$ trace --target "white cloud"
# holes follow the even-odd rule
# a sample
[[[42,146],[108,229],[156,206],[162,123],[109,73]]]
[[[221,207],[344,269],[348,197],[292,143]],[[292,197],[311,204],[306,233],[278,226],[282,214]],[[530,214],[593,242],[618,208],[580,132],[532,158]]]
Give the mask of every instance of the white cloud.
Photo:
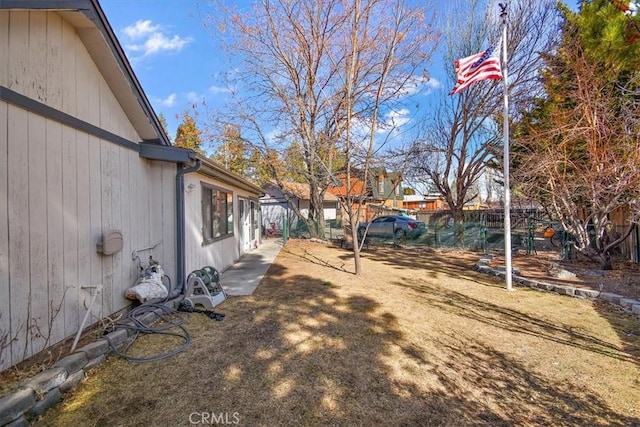
[[[424,84],[424,85],[426,89],[425,93],[430,93],[435,90],[442,88],[442,83],[438,80],[434,78],[429,78]]]
[[[432,77],[426,77],[426,75],[415,75],[407,77],[408,78],[398,95],[402,98],[407,98],[418,94],[423,95],[427,95],[442,87],[442,83],[438,80]]]
[[[196,92],[192,91],[191,91],[186,94],[186,96],[187,100],[191,103],[197,103],[201,102],[204,98],[205,97]]]
[[[396,127],[404,125],[410,121],[410,110],[406,108],[398,110],[394,110],[390,112],[386,115],[390,122],[394,124]]]
[[[220,86],[214,86],[216,85],[209,87],[209,92],[217,94],[218,93],[231,93],[231,91],[229,88]]]
[[[159,100],[159,104],[165,107],[171,107],[175,105],[176,98],[176,94],[175,93],[171,93],[167,98]]]
[[[404,91],[403,91],[405,96],[410,96],[414,95],[419,92],[421,85],[424,81],[423,77],[418,77],[414,76],[414,77],[409,78],[404,87]]]
[[[384,133],[395,130],[410,122],[410,110],[406,109],[394,110],[390,111],[384,115],[383,120],[380,121],[376,129],[376,133]]]
[[[142,57],[164,51],[179,51],[194,39],[187,37],[182,37],[178,35],[170,35],[159,25],[154,25],[151,20],[139,20],[134,24],[123,28],[125,48],[131,52],[141,53]]]
[[[282,133],[281,130],[276,128],[277,129],[272,129],[266,132],[265,135],[265,139],[270,142],[268,143],[274,146],[280,142]]]
[[[176,35],[171,38],[166,37],[163,33],[153,33],[146,41],[144,44],[144,54],[147,55],[162,51],[179,51],[192,40],[189,38],[181,38]]]
[[[135,24],[128,26],[123,29],[124,34],[128,37],[133,40],[139,39],[145,37],[146,35],[154,33],[160,30],[160,25],[152,25],[152,20],[138,20]]]

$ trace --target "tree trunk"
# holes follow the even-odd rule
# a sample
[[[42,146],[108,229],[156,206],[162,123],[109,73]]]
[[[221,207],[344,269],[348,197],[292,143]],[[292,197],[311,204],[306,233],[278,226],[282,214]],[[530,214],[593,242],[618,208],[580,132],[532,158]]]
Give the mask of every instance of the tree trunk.
[[[354,261],[355,275],[360,276],[362,272],[361,263],[360,251],[361,243],[358,238],[357,233],[357,226],[351,223],[350,230],[352,236],[353,242]]]
[[[608,251],[601,251],[590,246],[582,249],[578,249],[578,252],[585,256],[592,261],[598,263],[601,270],[612,270],[613,268],[611,256]]]
[[[613,268],[611,257],[609,253],[605,252],[600,254],[600,266],[602,270],[612,270]]]
[[[456,246],[464,246],[464,234],[465,230],[464,223],[464,215],[462,209],[457,206],[452,209],[452,213],[454,221],[454,240]]]
[[[310,204],[308,218],[306,222],[311,239],[312,238],[325,239],[324,222],[324,215],[322,199],[324,195],[319,192],[317,184],[311,183],[310,186]]]

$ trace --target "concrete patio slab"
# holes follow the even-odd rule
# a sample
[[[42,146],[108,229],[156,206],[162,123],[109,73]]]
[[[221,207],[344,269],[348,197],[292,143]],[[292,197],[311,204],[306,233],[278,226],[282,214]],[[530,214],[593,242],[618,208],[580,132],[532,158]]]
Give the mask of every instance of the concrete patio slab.
[[[234,296],[251,295],[255,290],[278,254],[283,247],[283,243],[281,239],[264,239],[261,245],[257,248],[248,253],[244,254],[237,262],[227,269],[223,271],[220,278],[220,282],[227,295]]]

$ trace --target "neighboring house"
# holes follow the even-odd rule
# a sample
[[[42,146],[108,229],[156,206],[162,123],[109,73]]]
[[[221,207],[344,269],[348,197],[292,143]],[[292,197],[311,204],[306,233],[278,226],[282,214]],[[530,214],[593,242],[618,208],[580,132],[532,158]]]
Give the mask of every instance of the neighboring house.
[[[138,278],[138,262],[152,257],[161,263],[172,284],[172,294],[179,293],[190,270],[212,264],[221,271],[258,242],[256,205],[261,189],[184,149],[172,147],[102,11],[97,0],[0,1],[0,205],[0,336],[6,334],[10,342],[0,353],[0,370],[12,366],[47,347],[75,334],[79,330],[96,285],[102,288],[94,306],[90,323],[130,306],[123,294]],[[233,226],[233,234],[218,235],[219,225],[208,227],[202,219],[201,187],[224,192],[228,206],[224,216]],[[210,239],[203,237],[203,230],[212,230]],[[110,243],[100,246],[106,236],[111,238]],[[194,184],[193,195],[185,184]]]
[[[350,179],[349,193],[352,197],[353,209],[354,214],[358,209],[358,200],[361,195],[363,195],[362,202],[359,212],[359,217],[357,222],[366,221],[368,220],[367,213],[367,203],[370,199],[370,191],[368,191],[365,181],[357,177],[353,176]],[[344,222],[348,222],[347,211],[344,209],[347,201],[347,180],[346,175],[342,174],[337,177],[337,181],[341,184],[329,186],[327,193],[333,194],[339,201],[341,209],[340,210],[338,216]]]
[[[268,182],[263,185],[264,196],[260,199],[260,203],[262,212],[264,231],[268,233],[272,230],[280,231],[283,227],[283,221],[286,221],[288,229],[292,230],[299,228],[302,224],[292,208],[294,206],[300,211],[303,217],[307,218],[310,205],[310,194],[309,185],[304,183],[288,182],[283,182],[283,188],[280,188],[276,183]],[[339,209],[339,202],[336,196],[327,191],[324,196],[323,205],[324,221],[336,220]]]
[[[404,201],[402,182],[402,175],[398,172],[387,172],[385,168],[372,168],[369,175],[371,193],[369,202],[372,203],[394,208],[403,208],[403,199]]]
[[[403,203],[403,207],[409,210],[420,211],[436,211],[446,209],[448,206],[441,195],[437,194],[425,194],[423,195],[404,195]]]
[[[366,185],[365,180],[355,174],[350,179],[350,192],[354,205],[354,210],[358,208],[357,203],[357,199],[361,196],[362,203],[359,221],[369,221],[379,214],[380,209],[389,208],[393,210],[401,211],[405,210],[403,205],[404,197],[402,187],[402,177],[400,173],[394,172],[388,172],[383,168],[374,168],[370,170],[369,185]],[[347,194],[346,177],[343,173],[336,178],[340,185],[330,186],[327,192],[335,195],[342,204],[346,202]],[[342,208],[341,216],[346,219],[346,212]]]
[[[478,199],[474,201],[470,201],[464,204],[462,209],[465,210],[484,210],[489,209],[489,205],[485,203],[481,203]]]

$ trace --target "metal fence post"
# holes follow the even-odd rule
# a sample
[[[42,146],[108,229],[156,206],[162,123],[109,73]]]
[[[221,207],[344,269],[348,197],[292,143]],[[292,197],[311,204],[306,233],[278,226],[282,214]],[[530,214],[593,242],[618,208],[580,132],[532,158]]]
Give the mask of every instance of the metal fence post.
[[[637,223],[635,226],[635,261],[636,263],[640,263],[640,228]]]
[[[287,211],[287,216],[283,215],[283,224],[282,231],[283,241],[283,245],[286,245],[288,236],[288,231],[287,227],[288,221],[288,213]]]
[[[487,227],[486,218],[484,218],[481,222],[481,247],[485,255],[487,252]]]
[[[561,234],[562,232],[561,239],[561,257],[564,259],[566,256],[566,259],[571,259],[571,255],[570,253],[571,249],[570,242],[570,237],[568,233],[562,229]]]
[[[527,255],[531,255],[535,253],[535,234],[533,224],[533,219],[530,215],[527,220],[528,231],[527,246]]]

